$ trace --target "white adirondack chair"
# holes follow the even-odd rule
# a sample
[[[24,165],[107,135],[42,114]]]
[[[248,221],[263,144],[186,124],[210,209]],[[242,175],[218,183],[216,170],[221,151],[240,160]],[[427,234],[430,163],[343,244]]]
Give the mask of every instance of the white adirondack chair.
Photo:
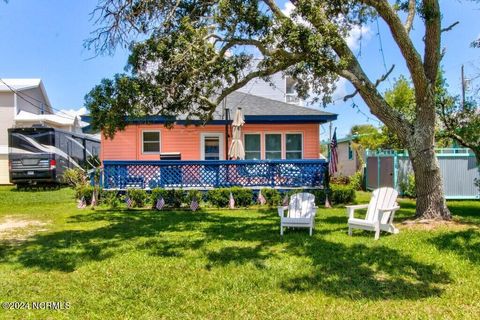
[[[291,196],[288,206],[278,206],[278,213],[281,219],[280,222],[280,233],[283,237],[283,227],[302,227],[310,229],[309,234],[312,235],[314,226],[314,220],[316,212],[315,199],[314,195],[309,193],[298,193]]]
[[[398,235],[399,231],[393,224],[394,213],[400,208],[396,202],[398,193],[395,189],[388,187],[383,187],[373,191],[372,197],[369,204],[346,206],[348,217],[349,215],[348,224],[349,228],[348,233],[351,237],[352,233],[352,229],[359,229],[375,231],[375,240],[378,240],[380,235],[380,231],[385,231]],[[354,211],[357,209],[364,209],[368,207],[365,219],[359,219],[354,217]]]

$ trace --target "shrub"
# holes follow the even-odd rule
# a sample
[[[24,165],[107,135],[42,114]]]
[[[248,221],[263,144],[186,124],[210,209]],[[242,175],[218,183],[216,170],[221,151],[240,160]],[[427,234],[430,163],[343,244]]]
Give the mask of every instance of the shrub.
[[[112,209],[115,209],[119,207],[120,203],[120,201],[119,196],[117,191],[102,191],[100,194],[100,202],[102,205],[106,205]]]
[[[330,203],[335,204],[348,204],[354,202],[356,197],[356,193],[352,186],[348,185],[343,185],[331,184],[329,192],[329,199]],[[314,194],[315,198],[315,202],[317,206],[325,205],[326,194],[326,190],[321,189],[311,190],[307,190],[295,189],[289,191],[288,194],[290,196],[293,194],[301,192],[308,192]]]
[[[132,202],[132,207],[144,207],[147,199],[147,194],[145,190],[141,189],[131,188],[133,189],[127,189],[127,196]]]
[[[81,199],[83,198],[86,202],[86,204],[90,204],[92,199],[94,188],[93,186],[86,184],[82,184],[84,185],[80,185],[75,188],[75,195],[76,199]]]
[[[74,169],[69,169],[65,170],[62,176],[62,182],[65,183],[71,187],[75,189],[79,187],[80,186],[87,185],[88,181],[86,173],[84,170],[77,168],[72,168]]]
[[[416,187],[415,178],[413,174],[409,174],[406,179],[400,182],[400,188],[403,196],[410,198],[416,198]]]
[[[219,208],[228,206],[229,200],[229,193],[227,188],[215,188],[217,189],[212,189],[207,191],[207,197],[208,201],[211,205]]]
[[[213,206],[220,207],[227,207],[229,203],[229,197],[231,192],[234,198],[235,202],[235,206],[240,207],[246,207],[250,206],[253,202],[253,191],[250,189],[239,187],[234,187],[230,188],[218,188],[207,191],[207,198],[209,203]]]
[[[241,207],[246,207],[250,206],[253,202],[253,192],[251,189],[239,187],[231,187],[230,190],[235,200],[235,205]],[[228,192],[228,196],[229,198],[229,194]]]
[[[265,199],[268,206],[272,207],[280,205],[282,201],[282,197],[279,191],[275,189],[267,188],[263,189],[262,188],[261,192]]]
[[[347,185],[331,185],[330,201],[334,203],[335,204],[346,204],[354,202],[356,197],[355,189],[351,187],[353,186]]]
[[[347,176],[341,175],[337,175],[335,176],[331,176],[330,179],[331,184],[342,185],[348,185],[350,182],[350,178]]]
[[[349,177],[350,183],[349,181],[349,186],[350,186],[355,190],[362,190],[363,175],[361,171],[358,171],[353,174],[353,175]]]
[[[202,192],[198,190],[190,190],[186,193],[185,198],[185,200],[187,205],[191,205],[190,204],[194,198],[197,199],[198,202],[202,201]]]
[[[154,207],[158,198],[161,197],[164,199],[166,207],[175,208],[180,208],[186,199],[185,195],[183,190],[182,190],[156,188],[152,190],[150,197],[150,204]]]

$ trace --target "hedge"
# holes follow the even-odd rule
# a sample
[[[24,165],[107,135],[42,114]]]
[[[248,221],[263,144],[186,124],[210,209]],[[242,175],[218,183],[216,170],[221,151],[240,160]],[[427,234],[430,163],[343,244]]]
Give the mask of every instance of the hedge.
[[[234,199],[236,207],[246,207],[250,206],[253,202],[253,191],[250,189],[238,187],[233,187],[231,188],[219,188],[208,190],[207,195],[206,193],[207,200],[211,205],[219,208],[222,207],[228,207],[229,204],[230,194],[231,193]]]
[[[348,204],[354,202],[356,198],[356,193],[353,187],[349,185],[343,185],[331,184],[329,192],[329,199],[330,203],[339,205],[340,204]],[[309,190],[297,189],[293,189],[288,192],[289,196],[296,193],[303,192],[308,192],[314,194],[315,198],[315,202],[317,206],[325,205],[326,194],[325,190],[321,189]]]
[[[184,190],[180,189],[168,189],[156,188],[151,191],[150,198],[150,206],[155,207],[157,200],[161,197],[165,200],[165,207],[170,208],[181,208],[182,204],[186,203],[186,199]]]
[[[127,196],[132,202],[132,207],[141,208],[148,206],[154,208],[158,199],[161,197],[165,200],[165,208],[174,209],[184,207],[188,207],[194,198],[199,202],[208,203],[208,205],[219,208],[225,208],[229,207],[230,192],[235,200],[235,207],[240,207],[247,208],[257,203],[258,199],[258,192],[254,197],[254,193],[252,189],[237,187],[231,188],[218,188],[209,190],[205,192],[198,190],[167,189],[155,188],[148,193],[146,190],[138,189],[127,189],[126,193],[122,195],[117,191],[101,191],[99,197],[99,203],[110,207],[115,208],[124,203]],[[289,196],[299,192],[309,192],[314,194],[317,207],[323,205],[326,197],[325,190],[315,189],[316,190],[306,189],[294,189],[281,193],[278,189],[263,188],[261,192],[266,201],[266,205],[270,207],[275,207],[281,205],[286,194]],[[332,204],[345,204],[354,202],[356,194],[354,188],[348,185],[340,185],[332,184],[329,193],[329,199]],[[86,185],[76,188],[76,195],[77,199],[84,198],[89,205],[93,192],[93,186]]]

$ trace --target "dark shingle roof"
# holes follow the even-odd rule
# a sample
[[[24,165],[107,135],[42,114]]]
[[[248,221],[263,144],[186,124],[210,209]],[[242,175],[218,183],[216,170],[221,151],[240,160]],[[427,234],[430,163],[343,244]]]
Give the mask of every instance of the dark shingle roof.
[[[214,124],[218,124],[229,123],[234,116],[237,109],[242,108],[246,123],[323,123],[335,120],[337,119],[337,114],[321,111],[317,109],[309,108],[270,99],[246,93],[238,92],[234,92],[226,97],[226,106],[230,111],[230,116],[229,121],[225,121],[223,109],[224,107],[223,103],[217,106],[212,119],[209,123]],[[155,115],[136,118],[127,117],[127,122],[132,123],[165,123],[166,119],[163,116]],[[176,123],[202,123],[201,121],[192,119],[186,122],[186,115],[180,115],[176,117]],[[90,115],[84,115],[82,121],[90,122]]]
[[[324,116],[333,120],[336,118],[336,114],[326,112],[311,108],[304,107],[262,97],[240,92],[232,92],[226,99],[226,106],[229,110],[232,117],[235,113],[237,108],[241,108],[247,120],[251,116]],[[214,114],[214,120],[219,120],[223,119],[223,104],[220,104],[217,108]]]

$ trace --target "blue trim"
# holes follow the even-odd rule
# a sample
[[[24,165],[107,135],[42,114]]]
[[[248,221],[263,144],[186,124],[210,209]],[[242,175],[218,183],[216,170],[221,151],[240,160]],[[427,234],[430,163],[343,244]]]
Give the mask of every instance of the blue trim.
[[[290,123],[324,123],[338,119],[336,114],[318,115],[312,114],[314,115],[245,115],[245,121],[248,123],[256,123],[260,124],[265,123],[279,123],[283,124]],[[137,118],[127,117],[126,122],[130,124],[163,124],[167,122],[167,118],[160,116],[145,116],[147,117]],[[205,123],[200,120],[173,120],[176,124],[183,125],[187,124],[198,125],[206,124],[215,125],[220,125],[231,124],[233,120],[212,120]],[[90,123],[91,121],[91,116],[85,115],[81,117],[82,121]]]
[[[312,159],[290,160],[285,160],[277,159],[275,160],[155,160],[151,161],[147,160],[104,160],[103,163],[105,165],[160,165],[164,166],[171,165],[235,165],[233,164],[246,165],[250,164],[253,165],[265,163],[268,164],[311,164],[328,163],[328,161],[321,159]]]
[[[245,115],[245,121],[248,123],[323,123],[336,120],[338,115],[333,114],[331,115],[265,115],[253,116]]]

